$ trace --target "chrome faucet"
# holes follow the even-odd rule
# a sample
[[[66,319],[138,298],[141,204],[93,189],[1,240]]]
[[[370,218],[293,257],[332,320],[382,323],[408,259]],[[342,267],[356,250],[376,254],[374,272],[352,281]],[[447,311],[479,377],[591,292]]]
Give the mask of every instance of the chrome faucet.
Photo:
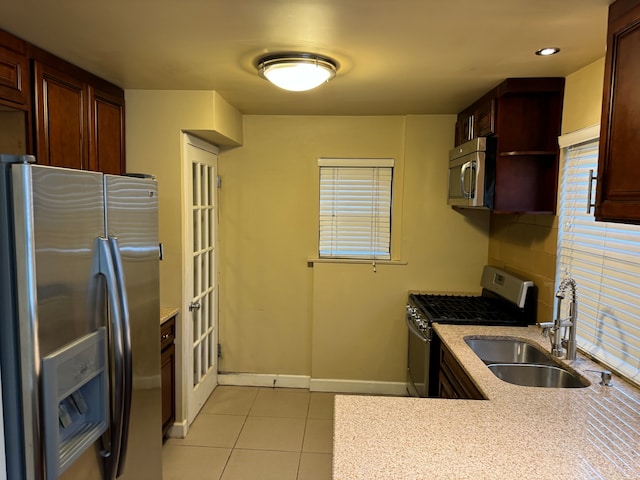
[[[562,280],[556,293],[557,302],[556,317],[553,322],[545,322],[537,324],[543,329],[542,335],[546,336],[549,335],[551,344],[551,354],[557,357],[561,357],[565,355],[564,349],[566,346],[566,354],[565,358],[568,360],[575,360],[577,347],[576,340],[577,306],[576,281],[570,277],[568,277]],[[569,314],[567,318],[563,319],[561,317],[562,300],[564,300],[567,288],[571,288],[571,294],[569,308]],[[568,339],[563,338],[561,328],[569,328]],[[564,336],[566,338],[566,329]]]

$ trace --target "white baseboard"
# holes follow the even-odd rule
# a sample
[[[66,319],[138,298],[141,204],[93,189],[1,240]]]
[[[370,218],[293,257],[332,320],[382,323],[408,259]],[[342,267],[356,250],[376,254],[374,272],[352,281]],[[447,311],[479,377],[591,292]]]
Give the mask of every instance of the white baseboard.
[[[404,396],[408,395],[406,382],[388,382],[330,379],[315,379],[307,376],[266,374],[236,373],[219,373],[218,378],[218,385],[224,385],[293,388],[306,388],[312,391],[325,392]]]
[[[181,422],[176,422],[168,429],[167,436],[170,438],[185,438],[188,432],[188,424],[186,419]]]
[[[218,385],[224,385],[247,386],[276,387],[285,388],[309,388],[309,383],[310,377],[306,376],[292,375],[266,374],[236,373],[218,373]]]
[[[391,382],[369,381],[330,379],[311,379],[309,387],[311,391],[327,392],[346,393],[401,396],[408,396],[406,382]]]

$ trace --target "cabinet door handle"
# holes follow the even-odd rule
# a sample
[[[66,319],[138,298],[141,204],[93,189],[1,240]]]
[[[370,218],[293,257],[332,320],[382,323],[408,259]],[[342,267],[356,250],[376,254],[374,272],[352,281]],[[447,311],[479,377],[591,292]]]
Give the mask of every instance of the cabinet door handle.
[[[586,213],[589,214],[591,213],[591,207],[595,208],[595,203],[592,203],[592,196],[593,184],[594,180],[598,180],[596,175],[594,175],[594,171],[595,170],[591,169],[589,170],[588,189],[587,206]]]

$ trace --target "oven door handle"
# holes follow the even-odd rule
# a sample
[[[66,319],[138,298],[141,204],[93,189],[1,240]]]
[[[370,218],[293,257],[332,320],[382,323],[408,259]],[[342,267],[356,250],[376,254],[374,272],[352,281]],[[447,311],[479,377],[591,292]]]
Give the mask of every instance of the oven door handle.
[[[414,335],[421,341],[424,343],[426,343],[430,342],[430,338],[424,338],[423,334],[416,329],[415,325],[410,321],[409,316],[410,315],[405,315],[405,320],[410,333]]]

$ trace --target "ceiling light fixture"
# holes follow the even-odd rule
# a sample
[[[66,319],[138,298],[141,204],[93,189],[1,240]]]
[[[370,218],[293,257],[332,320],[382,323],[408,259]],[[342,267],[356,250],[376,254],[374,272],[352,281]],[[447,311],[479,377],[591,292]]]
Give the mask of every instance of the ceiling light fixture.
[[[259,75],[279,87],[291,91],[304,91],[312,89],[332,79],[336,74],[339,65],[332,59],[320,55],[305,53],[282,53],[272,54],[258,59],[257,64]]]
[[[540,49],[535,52],[536,55],[541,56],[550,56],[556,54],[560,51],[560,48],[554,47],[546,47]]]

